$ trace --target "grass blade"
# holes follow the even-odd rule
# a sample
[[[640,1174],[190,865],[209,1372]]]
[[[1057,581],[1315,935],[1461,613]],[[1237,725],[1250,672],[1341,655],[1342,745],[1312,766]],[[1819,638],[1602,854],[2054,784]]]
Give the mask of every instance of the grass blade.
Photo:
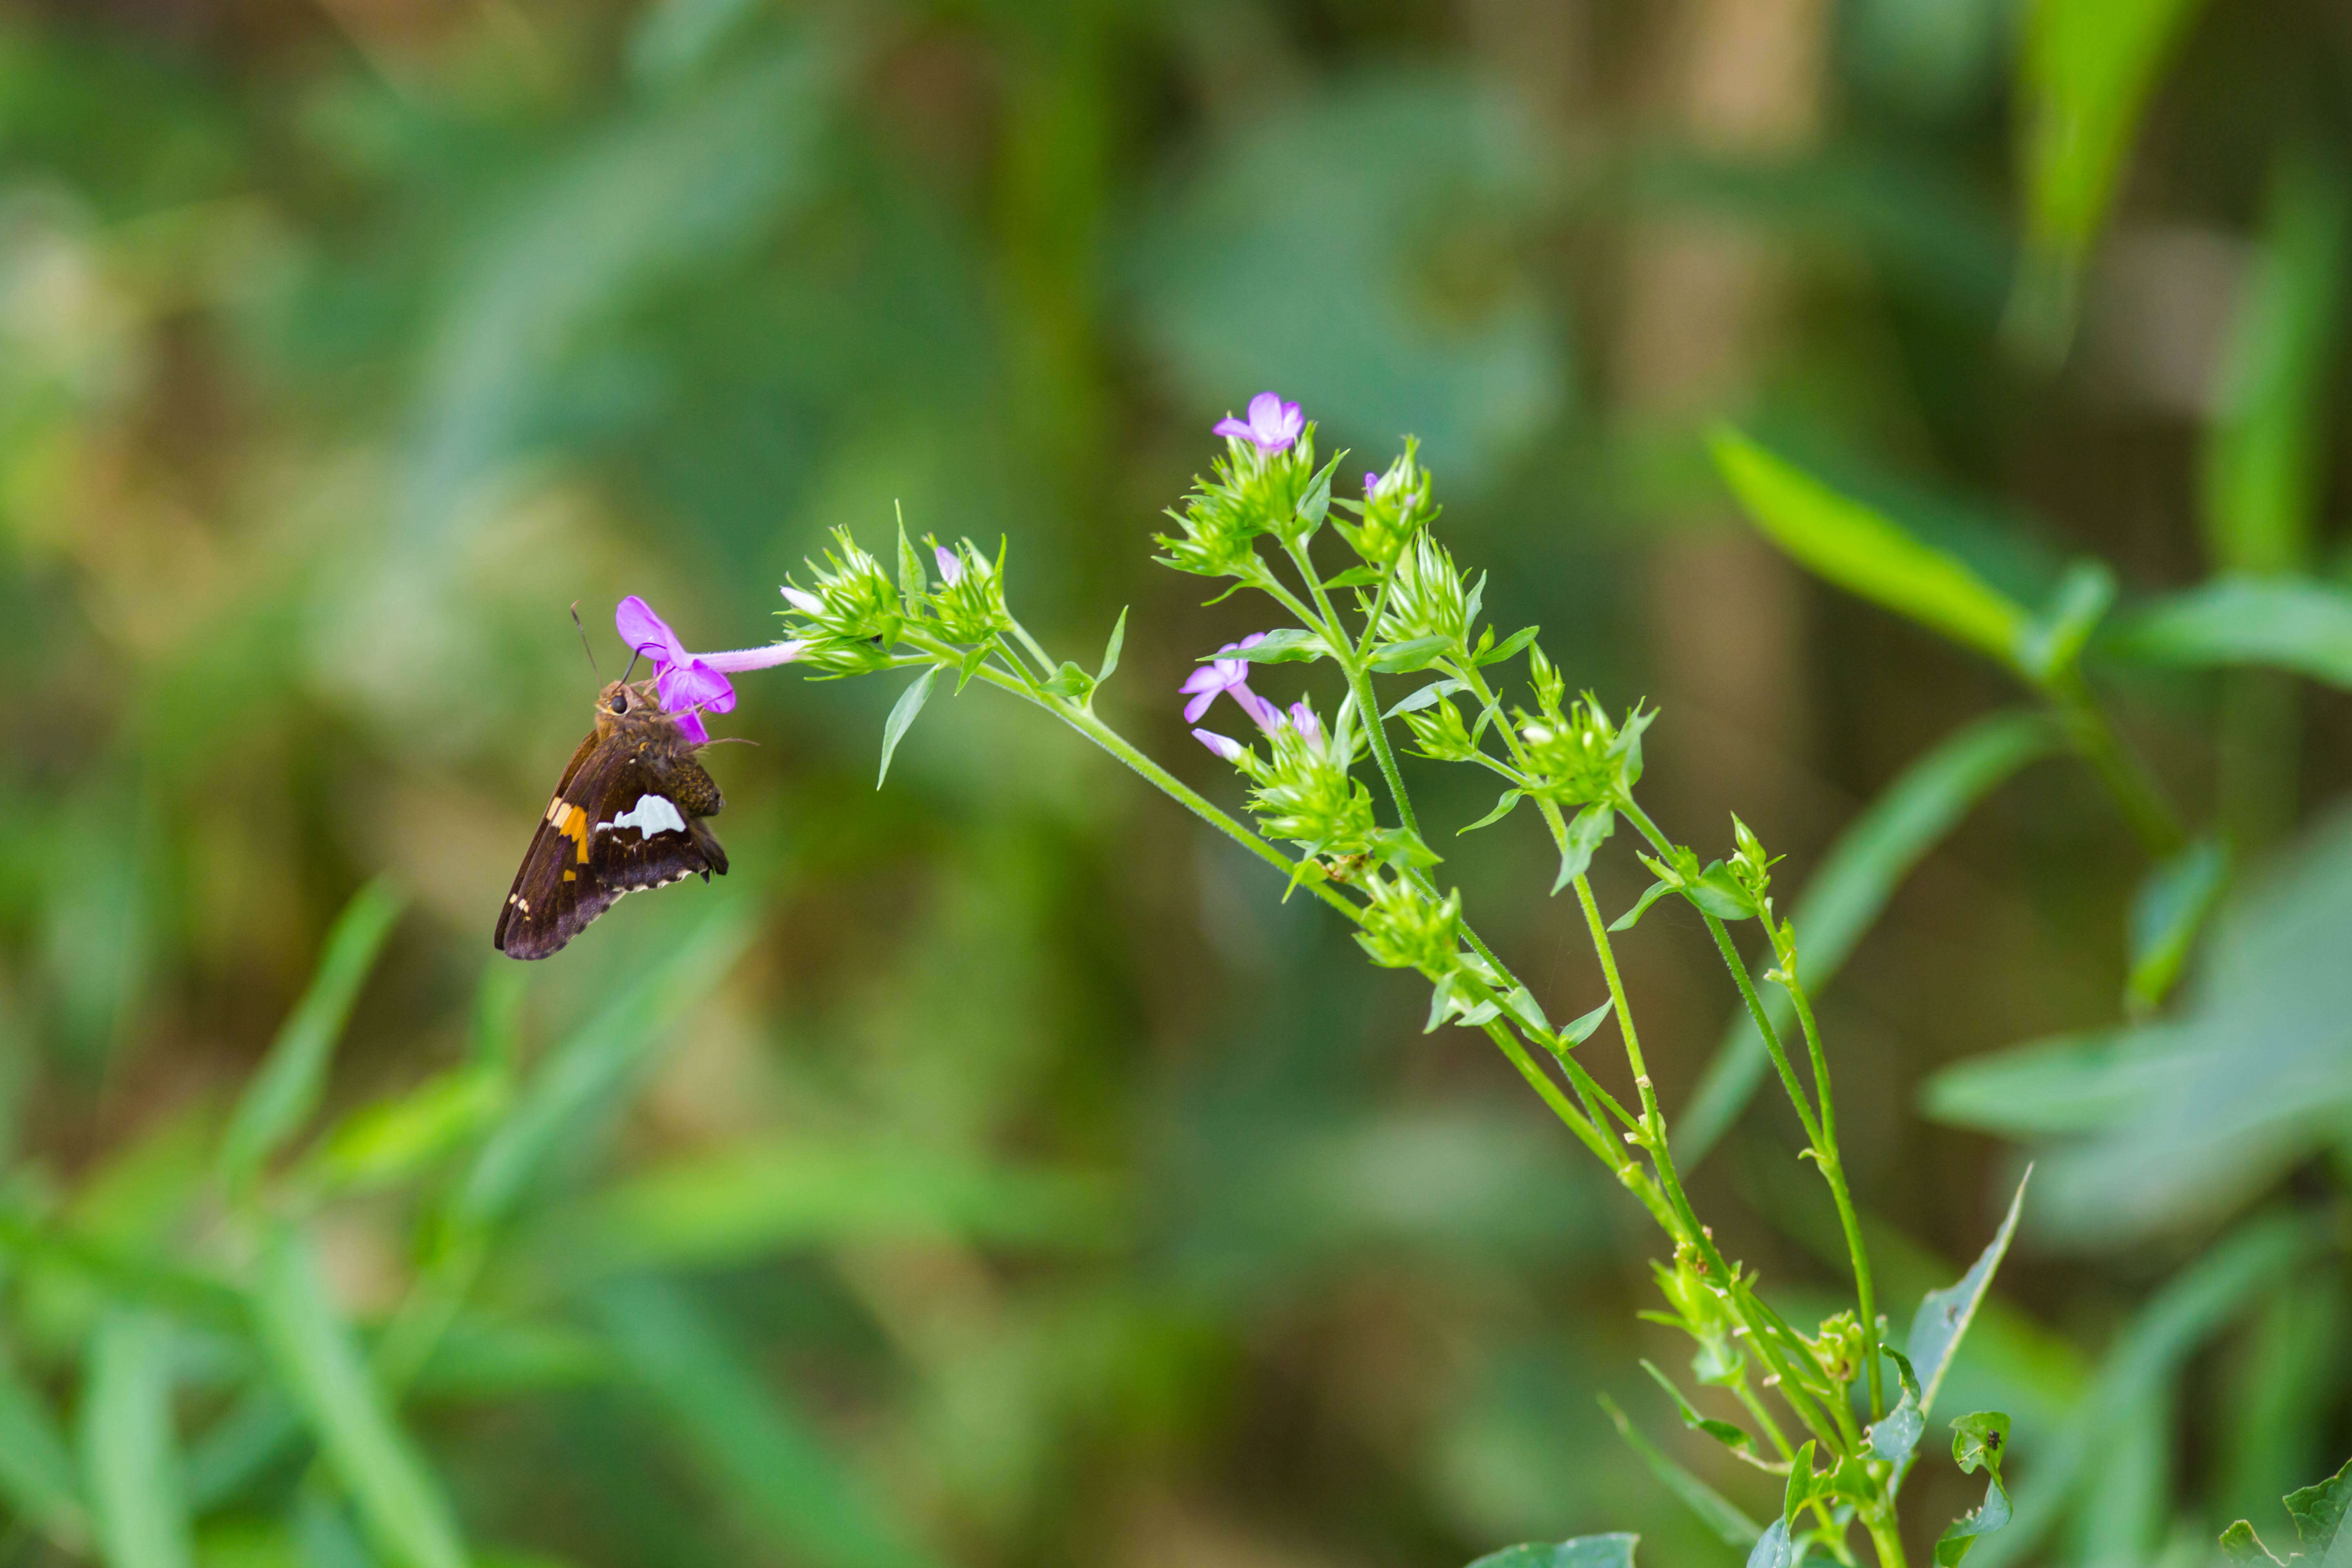
[[[101,1554],[109,1568],[193,1568],[195,1557],[172,1422],[171,1329],[168,1320],[150,1312],[115,1308],[102,1317],[90,1340],[82,1436],[84,1470]]]
[[[236,1108],[218,1155],[221,1173],[233,1190],[244,1184],[315,1110],[321,1096],[330,1062],[356,999],[404,903],[382,878],[362,889],[339,916],[308,990],[286,1022]]]
[[[552,1155],[619,1092],[683,1013],[706,994],[735,962],[751,938],[753,900],[738,889],[720,895],[721,902],[667,961],[648,968],[583,1027],[559,1046],[518,1097],[510,1111],[490,1135],[457,1189],[453,1217],[462,1227],[479,1228],[496,1224],[513,1211]]]
[[[19,1518],[69,1552],[81,1552],[89,1543],[89,1522],[82,1502],[74,1458],[43,1400],[10,1363],[0,1360],[0,1495]]]
[[[566,1230],[578,1240],[567,1247],[620,1267],[706,1266],[771,1255],[781,1249],[861,1242],[961,1242],[1091,1252],[1117,1244],[1125,1214],[1117,1187],[1099,1177],[1070,1171],[1008,1168],[895,1145],[814,1146],[796,1141],[728,1148],[633,1175],[586,1205]]]
[[[1802,982],[1817,998],[1920,859],[1993,789],[2030,763],[2061,750],[2065,742],[2056,727],[2037,712],[2015,710],[1995,713],[1958,731],[1914,764],[1856,819],[1832,846],[1793,907]],[[1681,1120],[1675,1154],[1685,1171],[1704,1156],[1741,1113],[1769,1066],[1763,1041],[1744,1009],[1737,1013]],[[1783,1032],[1793,1024],[1793,1009],[1785,992],[1771,986],[1761,988],[1767,1016]]]
[[[389,1413],[353,1340],[329,1300],[318,1260],[306,1236],[288,1226],[270,1237],[262,1258],[253,1302],[262,1345],[278,1380],[301,1413],[381,1548],[408,1568],[464,1568],[467,1558],[446,1501]]]
[[[644,1389],[683,1434],[715,1482],[776,1542],[799,1558],[831,1568],[920,1568],[935,1560],[891,1529],[849,1473],[826,1451],[821,1440],[705,1320],[690,1300],[670,1285],[645,1278],[606,1287],[598,1304],[616,1350]]]
[[[1963,1277],[1951,1287],[1929,1292],[1922,1300],[1906,1340],[1906,1352],[1921,1380],[1919,1407],[1923,1418],[1932,1415],[1936,1396],[2014,1236],[2022,1210],[2022,1203],[2031,1173],[2030,1166],[1995,1237]]]

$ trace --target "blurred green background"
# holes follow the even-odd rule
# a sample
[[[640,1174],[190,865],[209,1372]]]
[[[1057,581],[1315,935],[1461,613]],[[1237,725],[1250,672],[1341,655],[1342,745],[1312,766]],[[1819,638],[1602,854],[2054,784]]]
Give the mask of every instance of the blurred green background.
[[[2336,382],[2352,208],[2352,10],[2328,0],[1239,0],[787,5],[753,0],[19,0],[0,10],[0,658],[14,711],[0,754],[0,1563],[971,1565],[1292,1568],[1455,1563],[1508,1541],[1633,1528],[1651,1563],[1737,1563],[1619,1440],[1594,1395],[1754,1511],[1771,1491],[1684,1432],[1635,1360],[1681,1353],[1636,1320],[1658,1243],[1475,1033],[1423,1037],[1418,984],[1368,969],[1340,928],[1075,739],[978,689],[931,709],[872,789],[887,684],[747,675],[716,753],[733,877],[627,902],[544,966],[490,953],[498,904],[596,688],[565,611],[575,599],[611,675],[610,605],[640,592],[698,648],[768,640],[781,577],[835,525],[1007,540],[1015,607],[1055,651],[1084,658],[1133,606],[1106,714],[1222,800],[1234,781],[1184,735],[1173,693],[1194,657],[1258,623],[1149,563],[1148,534],[1213,448],[1208,424],[1273,385],[1376,468],[1413,432],[1499,625],[1537,623],[1573,683],[1662,704],[1645,793],[1672,834],[1727,848],[1733,807],[1807,880],[1874,799],[1961,727],[2017,700],[1996,666],[1806,576],[1741,521],[1700,439],[1725,416],[2033,606],[2094,557],[2123,584],[2088,674],[2189,827],[2235,847],[2227,907],[2162,1009],[2164,953],[2199,926],[2135,899],[2175,846],[2137,839],[2090,770],[2032,747],[1920,783],[1826,1009],[1848,1147],[1897,1321],[1984,1245],[2029,1146],[2043,1160],[2027,1229],[1947,1403],[2016,1415],[2018,1523],[1971,1562],[2177,1563],[2352,1449],[2343,1239],[2352,1116],[2352,828],[2330,814],[2352,754],[2352,616]],[[1794,1312],[1833,1306],[1838,1247],[1785,1110],[1759,1101],[1706,1152],[1695,1194]],[[1545,854],[1502,830],[1441,847],[1483,925],[1559,1017],[1601,994]],[[1622,946],[1669,1110],[1698,1091],[1735,1000],[1695,918],[1661,907]],[[1906,1500],[1920,1542],[1973,1499],[1937,1465]],[[1647,880],[1623,854],[1595,873],[1619,905]],[[1486,808],[1432,769],[1424,786],[1459,821]]]

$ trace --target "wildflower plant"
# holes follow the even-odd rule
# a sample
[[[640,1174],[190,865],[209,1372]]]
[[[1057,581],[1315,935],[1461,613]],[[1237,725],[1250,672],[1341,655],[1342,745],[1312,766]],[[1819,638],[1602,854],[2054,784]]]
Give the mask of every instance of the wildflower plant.
[[[845,533],[784,595],[793,658],[829,676],[914,670],[884,728],[882,770],[942,677],[998,688],[1067,724],[1191,811],[1347,921],[1374,965],[1415,971],[1432,984],[1427,1026],[1477,1028],[1664,1232],[1670,1256],[1654,1266],[1664,1310],[1643,1314],[1692,1340],[1691,1376],[1727,1405],[1706,1415],[1665,1372],[1648,1366],[1685,1423],[1776,1479],[1783,1505],[1749,1542],[1751,1568],[1787,1568],[1812,1553],[1855,1562],[1847,1536],[1858,1523],[1883,1568],[1906,1563],[1897,1505],[1946,1370],[2013,1232],[2017,1210],[1963,1280],[1928,1297],[1900,1349],[1881,1310],[1841,1152],[1827,1051],[1798,969],[1798,931],[1776,909],[1770,853],[1736,816],[1729,857],[1712,860],[1670,837],[1639,803],[1643,737],[1657,711],[1575,694],[1530,626],[1501,636],[1482,619],[1485,578],[1460,566],[1436,535],[1433,480],[1411,442],[1386,469],[1365,473],[1360,500],[1331,496],[1340,456],[1317,463],[1314,426],[1297,405],[1267,392],[1214,427],[1226,446],[1158,537],[1162,564],[1260,595],[1281,623],[1206,654],[1178,692],[1195,739],[1238,773],[1246,803],[1238,816],[1195,791],[1099,718],[1093,699],[1119,666],[1123,613],[1093,669],[1051,657],[1007,606],[1004,561],[963,540],[919,552],[899,526],[895,580]],[[1806,1331],[1763,1300],[1754,1272],[1724,1253],[1687,1195],[1611,940],[1667,896],[1696,908],[1769,1054],[1842,1223],[1853,1279],[1853,1304]],[[1457,832],[1532,822],[1559,858],[1553,891],[1575,898],[1608,997],[1582,1017],[1557,1023],[1471,922],[1398,766],[1400,745],[1430,761],[1483,769],[1503,785],[1494,809]],[[1955,1459],[1990,1478],[1985,1506],[1943,1533],[1934,1562],[1953,1564],[2009,1513],[1998,1464],[2009,1418],[1992,1411],[1953,1421]],[[1587,873],[1622,824],[1654,880],[1629,910],[1605,919]],[[1763,981],[1788,993],[1802,1042],[1803,1070],[1775,1026],[1730,931],[1742,921],[1760,926],[1769,955]],[[1253,670],[1274,662],[1311,664],[1330,678],[1324,698],[1280,708],[1251,688]],[[1583,1048],[1612,1019],[1632,1084],[1630,1103],[1587,1068]],[[1591,1537],[1576,1562],[1631,1562],[1632,1537]],[[1685,1500],[1714,1494],[1643,1443],[1643,1454]],[[1347,556],[1337,571],[1318,563],[1313,546],[1328,523]]]

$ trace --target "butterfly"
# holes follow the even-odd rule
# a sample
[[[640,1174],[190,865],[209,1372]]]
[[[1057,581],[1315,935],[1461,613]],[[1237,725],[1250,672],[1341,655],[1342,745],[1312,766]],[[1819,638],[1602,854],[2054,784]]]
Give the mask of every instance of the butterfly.
[[[695,756],[698,747],[659,701],[653,683],[619,680],[604,686],[595,707],[595,726],[568,763],[520,868],[496,928],[494,946],[514,959],[540,959],[556,952],[627,892],[729,870],[725,852],[704,820],[723,809],[723,795]]]

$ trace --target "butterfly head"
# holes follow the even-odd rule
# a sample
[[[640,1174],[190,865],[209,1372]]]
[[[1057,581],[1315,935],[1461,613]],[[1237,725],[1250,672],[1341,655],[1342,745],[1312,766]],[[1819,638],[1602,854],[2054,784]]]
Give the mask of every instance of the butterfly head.
[[[667,721],[653,681],[632,683],[618,680],[606,684],[599,694],[595,709],[597,729],[600,736]]]

